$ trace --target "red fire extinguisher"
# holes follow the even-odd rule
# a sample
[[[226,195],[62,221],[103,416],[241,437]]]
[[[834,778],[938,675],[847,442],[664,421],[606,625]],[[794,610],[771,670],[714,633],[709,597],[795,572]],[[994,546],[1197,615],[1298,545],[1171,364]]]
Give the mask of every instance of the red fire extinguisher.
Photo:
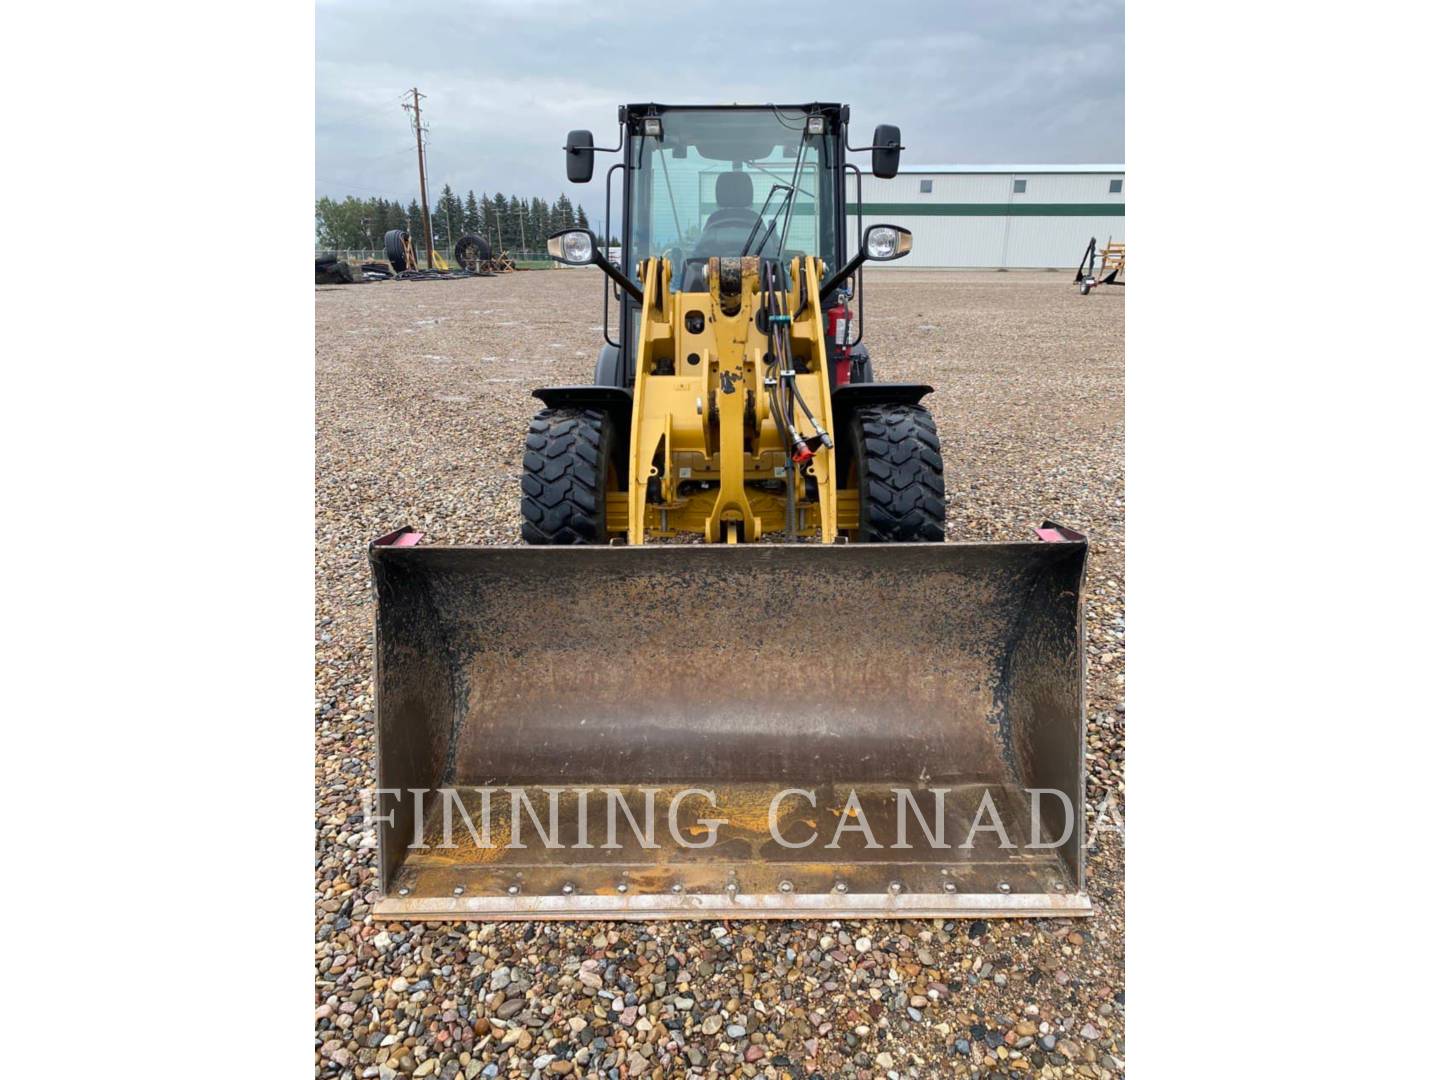
[[[849,385],[851,368],[851,347],[849,343],[849,331],[851,314],[848,295],[842,294],[841,302],[827,309],[827,336],[834,342],[835,372],[835,386]]]

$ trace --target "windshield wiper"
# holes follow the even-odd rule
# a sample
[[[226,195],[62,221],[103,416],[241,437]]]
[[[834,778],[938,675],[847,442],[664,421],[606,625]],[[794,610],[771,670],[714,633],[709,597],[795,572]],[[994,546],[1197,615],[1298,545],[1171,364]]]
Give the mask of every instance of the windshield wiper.
[[[668,171],[668,167],[663,151],[657,143],[654,152],[654,156],[659,157],[666,186],[667,193],[670,203],[676,231],[676,238],[675,243],[678,245],[683,234],[679,221],[678,212]]]
[[[786,185],[774,184],[771,188],[744,245],[740,254],[743,257],[748,255],[751,244],[754,240],[757,232],[764,221],[764,215],[775,192],[783,189],[786,193],[772,218],[769,226],[761,241],[759,250],[763,250],[765,244],[773,232],[782,210],[787,206],[794,195],[794,188]]]

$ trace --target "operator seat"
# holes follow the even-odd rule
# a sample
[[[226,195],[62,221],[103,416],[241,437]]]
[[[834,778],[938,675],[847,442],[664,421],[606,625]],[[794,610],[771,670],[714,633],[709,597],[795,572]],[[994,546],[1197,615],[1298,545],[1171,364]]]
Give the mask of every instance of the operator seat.
[[[709,216],[695,245],[693,255],[701,257],[739,255],[752,230],[760,219],[758,214],[751,208],[753,200],[753,186],[749,174],[739,171],[718,174],[716,185],[716,201],[719,208]]]

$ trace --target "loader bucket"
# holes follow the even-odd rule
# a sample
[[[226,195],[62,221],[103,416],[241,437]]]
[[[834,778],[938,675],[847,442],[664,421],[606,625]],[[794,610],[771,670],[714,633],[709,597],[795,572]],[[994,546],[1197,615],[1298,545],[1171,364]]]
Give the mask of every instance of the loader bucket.
[[[466,919],[873,917],[1089,914],[1083,867],[1083,536],[1054,526],[1038,531],[1052,542],[912,544],[571,547],[423,547],[403,530],[370,548],[376,595],[377,820],[383,917]]]

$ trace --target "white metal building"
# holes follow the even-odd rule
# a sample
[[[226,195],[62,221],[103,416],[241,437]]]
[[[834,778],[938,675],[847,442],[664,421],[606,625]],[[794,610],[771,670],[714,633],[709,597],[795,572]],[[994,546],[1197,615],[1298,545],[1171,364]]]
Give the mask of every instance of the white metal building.
[[[881,181],[868,172],[862,173],[863,224],[886,222],[910,229],[915,239],[911,255],[893,265],[898,268],[1072,268],[1077,266],[1092,235],[1103,247],[1107,240],[1124,241],[1125,170],[1123,164],[1023,165],[907,165],[902,162],[899,176]],[[853,244],[856,206],[855,177],[851,175],[847,189]]]

